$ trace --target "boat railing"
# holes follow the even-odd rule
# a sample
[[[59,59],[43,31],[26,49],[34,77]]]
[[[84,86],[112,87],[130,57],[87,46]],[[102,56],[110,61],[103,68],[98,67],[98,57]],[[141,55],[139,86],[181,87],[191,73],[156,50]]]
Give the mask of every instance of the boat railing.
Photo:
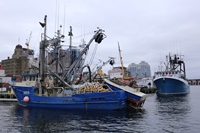
[[[167,76],[172,77],[181,77],[181,72],[179,71],[158,71],[160,72],[155,72],[155,77]]]
[[[73,94],[74,94],[72,90],[66,90],[65,88],[61,87],[52,87],[50,88],[43,88],[42,91],[43,91],[42,94],[43,96],[52,97],[56,97],[71,96]],[[37,87],[35,90],[35,94],[39,95],[37,94],[39,94],[38,90],[39,91]]]

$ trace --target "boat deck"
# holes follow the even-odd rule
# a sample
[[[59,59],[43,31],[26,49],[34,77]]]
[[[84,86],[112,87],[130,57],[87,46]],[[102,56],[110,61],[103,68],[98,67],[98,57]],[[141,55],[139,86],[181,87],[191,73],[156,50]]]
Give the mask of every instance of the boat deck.
[[[143,93],[139,91],[139,88],[136,88],[136,89],[128,86],[124,84],[125,85],[121,85],[115,84],[112,82],[106,79],[104,79],[106,82],[121,89],[132,94],[135,94],[141,97],[145,96],[146,94]],[[123,87],[122,88],[122,86],[123,86]]]
[[[0,101],[7,102],[17,102],[16,96],[14,94],[6,93],[0,93]]]
[[[15,98],[16,99],[12,98],[0,98],[0,102],[17,102],[17,99]]]

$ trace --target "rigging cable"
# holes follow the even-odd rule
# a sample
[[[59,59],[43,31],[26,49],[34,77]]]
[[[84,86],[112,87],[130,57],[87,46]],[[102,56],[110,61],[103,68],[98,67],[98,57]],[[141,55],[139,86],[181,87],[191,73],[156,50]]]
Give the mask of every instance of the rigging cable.
[[[96,43],[91,57],[89,64],[91,66],[92,63],[97,50],[98,44]]]

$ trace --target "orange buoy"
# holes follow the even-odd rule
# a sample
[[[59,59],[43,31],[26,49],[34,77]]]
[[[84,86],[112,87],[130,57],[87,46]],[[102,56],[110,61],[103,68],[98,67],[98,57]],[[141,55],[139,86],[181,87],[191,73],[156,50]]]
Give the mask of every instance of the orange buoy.
[[[25,96],[23,100],[25,102],[29,102],[29,97],[27,96]]]

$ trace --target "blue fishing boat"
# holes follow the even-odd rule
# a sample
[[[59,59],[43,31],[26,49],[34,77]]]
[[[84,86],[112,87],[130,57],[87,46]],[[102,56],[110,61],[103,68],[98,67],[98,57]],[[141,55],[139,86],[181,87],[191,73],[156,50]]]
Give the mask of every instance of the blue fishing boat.
[[[116,80],[112,80],[104,79],[104,84],[108,86],[113,90],[117,91],[121,90],[125,91],[126,96],[126,100],[127,106],[128,108],[141,109],[143,106],[147,97],[147,95],[141,92],[140,93],[140,88],[136,88],[128,86],[127,84],[123,84],[123,83]]]
[[[187,94],[190,92],[190,88],[188,82],[188,81],[186,78],[185,64],[183,60],[181,55],[175,54],[173,55],[169,54],[169,56],[166,56],[166,60],[165,67],[162,71],[162,63],[159,71],[155,72],[154,79],[154,83],[156,87],[157,91],[158,94],[163,95],[180,95]]]
[[[120,58],[122,71],[122,78],[107,79],[104,79],[104,84],[108,86],[113,90],[117,91],[121,90],[125,91],[126,95],[126,103],[128,108],[141,109],[143,106],[147,97],[147,95],[141,92],[140,91],[140,87],[135,84],[134,85],[134,81],[132,77],[125,77],[124,74],[124,70],[122,58],[119,44],[118,42],[118,46]],[[112,66],[114,63],[114,61],[112,61],[111,64]]]
[[[22,81],[11,86],[14,92],[20,105],[28,107],[58,108],[67,109],[90,109],[113,110],[122,109],[126,108],[126,97],[125,92],[121,90],[115,91],[108,86],[101,84],[97,82],[91,82],[91,80],[85,82],[81,82],[79,78],[77,83],[77,76],[78,74],[82,75],[83,69],[86,68],[90,69],[89,65],[81,65],[83,61],[82,57],[86,54],[89,49],[89,47],[93,40],[97,43],[101,43],[101,42],[105,37],[104,31],[98,28],[95,32],[92,38],[79,54],[75,61],[69,61],[71,62],[70,66],[63,66],[60,60],[64,57],[61,43],[64,36],[60,34],[60,30],[58,30],[56,38],[47,38],[46,33],[46,20],[47,16],[44,17],[44,23],[40,23],[44,30],[43,38],[40,43],[39,62],[38,74],[26,74],[22,75]],[[71,29],[68,35],[72,35]],[[50,59],[49,54],[52,58]]]
[[[87,92],[80,94],[76,92],[78,91],[72,91],[71,88],[55,87],[44,91],[43,95],[39,96],[37,92],[39,88],[35,87],[14,86],[12,88],[14,91],[18,101],[20,105],[30,107],[36,107],[51,108],[72,109],[92,109],[111,110],[124,109],[126,106],[125,100],[126,100],[125,92],[123,91],[116,91],[108,90],[108,92]]]

